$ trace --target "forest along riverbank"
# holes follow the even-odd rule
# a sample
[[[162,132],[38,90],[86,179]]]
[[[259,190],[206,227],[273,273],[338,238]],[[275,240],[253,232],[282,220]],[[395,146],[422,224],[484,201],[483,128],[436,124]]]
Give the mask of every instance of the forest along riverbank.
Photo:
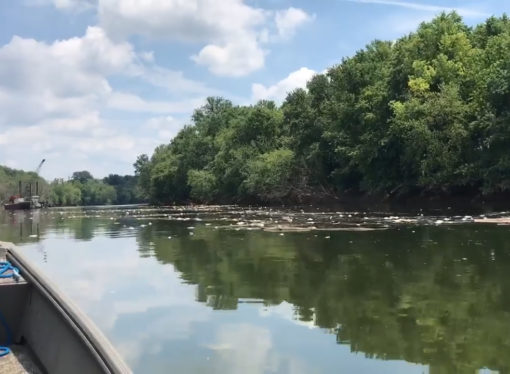
[[[0,240],[17,241],[25,254],[89,315],[108,337],[136,373],[197,372],[264,372],[286,373],[297,367],[303,372],[415,373],[432,372],[474,372],[482,368],[503,371],[509,369],[510,331],[508,272],[510,268],[510,251],[508,243],[510,212],[479,215],[370,212],[277,208],[251,208],[232,206],[123,207],[55,208],[25,212],[0,212]]]
[[[306,89],[297,89],[289,93],[281,105],[265,100],[249,106],[239,106],[224,98],[210,97],[203,106],[194,111],[190,125],[182,129],[171,141],[156,148],[152,156],[140,155],[134,165],[141,187],[152,202],[163,203],[192,201],[203,202],[287,202],[330,201],[356,190],[366,195],[394,197],[411,195],[452,196],[464,195],[484,199],[486,195],[509,192],[508,164],[509,130],[507,125],[510,117],[510,87],[508,83],[510,44],[510,19],[506,16],[492,17],[473,27],[466,25],[458,14],[451,12],[422,23],[415,32],[394,41],[375,41],[307,82]]]

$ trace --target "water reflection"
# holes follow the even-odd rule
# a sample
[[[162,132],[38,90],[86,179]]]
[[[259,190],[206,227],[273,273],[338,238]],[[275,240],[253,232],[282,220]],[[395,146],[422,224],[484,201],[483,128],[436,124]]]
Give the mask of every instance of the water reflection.
[[[41,211],[37,219],[33,213],[1,216],[0,235],[1,239],[27,243],[27,253],[35,260],[43,262],[40,247],[48,252],[49,261],[41,265],[92,317],[109,336],[135,370],[142,372],[167,372],[170,368],[178,372],[327,372],[343,370],[349,372],[423,372],[426,364],[430,373],[472,373],[484,368],[506,372],[510,370],[510,358],[505,354],[510,348],[510,251],[507,227],[469,223],[444,226],[417,223],[417,219],[388,225],[387,219],[360,214],[362,218],[338,223],[344,227],[365,222],[372,227],[385,226],[386,230],[368,231],[336,231],[270,232],[244,229],[268,220],[281,221],[291,213],[267,214],[261,211],[250,215],[230,212],[145,210],[119,210],[93,210]],[[292,216],[293,221],[323,223],[326,215],[310,215],[304,212]],[[422,223],[438,221],[432,217]]]

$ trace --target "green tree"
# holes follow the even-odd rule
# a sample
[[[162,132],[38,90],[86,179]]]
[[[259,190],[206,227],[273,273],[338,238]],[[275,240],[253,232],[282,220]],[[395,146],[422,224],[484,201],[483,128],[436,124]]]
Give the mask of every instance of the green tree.
[[[294,173],[294,154],[291,150],[285,149],[279,149],[266,153],[262,154],[248,163],[246,172],[247,176],[244,182],[244,186],[250,194],[266,201],[276,201],[288,196],[292,189],[292,177]]]
[[[75,171],[77,172],[73,172],[71,179],[74,181],[78,182],[83,183],[87,182],[89,180],[94,179],[91,173],[87,171]]]

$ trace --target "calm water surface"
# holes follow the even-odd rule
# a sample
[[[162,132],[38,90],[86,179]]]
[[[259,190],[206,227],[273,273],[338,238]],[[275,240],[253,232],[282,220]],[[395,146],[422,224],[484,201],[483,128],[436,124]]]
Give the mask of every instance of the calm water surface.
[[[330,212],[326,213],[261,209],[249,210],[233,207],[154,209],[134,207],[53,209],[30,212],[0,212],[0,240],[14,242],[90,316],[117,348],[135,373],[441,373],[510,372],[510,227],[471,223],[469,217],[391,217],[381,214]]]

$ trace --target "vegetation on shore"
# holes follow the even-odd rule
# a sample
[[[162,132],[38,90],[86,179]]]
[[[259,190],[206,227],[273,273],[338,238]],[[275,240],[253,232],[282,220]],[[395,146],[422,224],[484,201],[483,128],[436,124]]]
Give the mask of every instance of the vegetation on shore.
[[[127,175],[123,176],[112,174],[102,179],[96,179],[87,171],[74,172],[70,180],[66,181],[59,179],[54,180],[50,185],[50,190],[49,201],[51,205],[59,206],[80,205],[130,204],[143,202],[144,198],[138,186],[137,177]]]
[[[41,201],[53,206],[101,205],[110,204],[123,204],[140,203],[145,201],[145,197],[138,186],[137,177],[128,175],[123,176],[112,174],[102,179],[96,179],[87,171],[74,172],[70,180],[56,179],[49,183],[34,172],[27,172],[0,166],[0,202],[7,202],[10,196],[19,194],[19,182],[23,183],[21,196],[28,196],[30,192],[26,188],[32,184],[32,194],[36,194],[35,185],[37,180],[39,184],[39,193]]]
[[[369,194],[379,193],[398,195],[414,192],[455,193],[469,191],[482,194],[504,192],[510,189],[510,51],[510,21],[509,17],[491,18],[474,28],[468,27],[456,13],[441,14],[431,22],[421,24],[417,31],[393,42],[376,41],[327,71],[312,78],[305,89],[298,89],[290,93],[280,107],[269,101],[262,101],[252,106],[236,106],[222,98],[209,98],[204,106],[193,113],[191,125],[187,126],[168,144],[159,146],[151,157],[144,155],[138,157],[135,167],[140,186],[152,202],[163,203],[193,200],[203,202],[232,202],[255,201],[267,202],[298,201],[320,196],[335,196],[351,191]]]
[[[70,180],[55,180],[48,186],[40,179],[47,202],[54,205],[78,205],[121,204],[148,201],[159,204],[190,201],[205,202],[293,202],[330,199],[348,193],[396,196],[419,193],[444,194],[494,194],[510,192],[510,44],[510,19],[506,16],[489,18],[486,22],[475,27],[468,27],[456,13],[442,14],[430,22],[421,24],[417,31],[394,41],[375,41],[323,74],[318,74],[309,81],[306,88],[291,91],[280,107],[272,101],[262,101],[250,106],[236,106],[224,98],[209,97],[204,106],[194,111],[191,125],[186,125],[170,143],[158,146],[151,157],[139,155],[135,163],[135,176],[111,175],[101,180],[94,179],[88,171],[75,172]],[[0,172],[0,197],[4,200],[16,192],[18,180],[35,182],[37,175],[1,167]]]

